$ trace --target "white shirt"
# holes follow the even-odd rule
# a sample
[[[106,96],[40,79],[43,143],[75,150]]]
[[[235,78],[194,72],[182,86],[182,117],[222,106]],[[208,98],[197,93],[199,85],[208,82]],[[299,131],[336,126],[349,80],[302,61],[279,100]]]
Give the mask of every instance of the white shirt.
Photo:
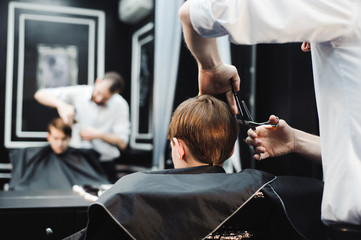
[[[117,147],[109,144],[99,139],[95,139],[91,141],[82,140],[79,134],[80,130],[85,127],[92,127],[106,133],[115,134],[119,136],[124,142],[128,143],[130,130],[129,113],[129,106],[125,99],[118,94],[114,94],[106,103],[104,106],[99,106],[91,100],[93,90],[93,86],[85,85],[79,85],[75,86],[54,88],[48,88],[43,90],[74,106],[76,113],[75,118],[78,122],[72,126],[72,138],[68,145],[77,148],[91,148],[97,151],[101,154],[100,161],[109,161],[120,156],[120,153]]]
[[[311,47],[316,97],[319,119],[324,179],[325,184],[322,205],[322,217],[325,222],[331,221],[361,224],[361,78],[361,1],[356,0],[216,0],[190,0],[190,13],[192,23],[197,32],[206,37],[215,37],[229,34],[232,42],[240,44],[273,43],[298,42],[306,41],[311,43]]]

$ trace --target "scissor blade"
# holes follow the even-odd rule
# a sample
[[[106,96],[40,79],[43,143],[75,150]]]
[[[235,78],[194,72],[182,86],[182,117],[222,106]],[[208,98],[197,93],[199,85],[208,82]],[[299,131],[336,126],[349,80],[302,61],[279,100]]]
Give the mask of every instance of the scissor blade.
[[[253,121],[253,118],[248,109],[246,104],[242,99],[242,104],[245,111],[248,119],[251,121]]]
[[[247,126],[251,127],[252,126],[255,124],[249,121],[240,119],[236,119],[237,123]]]
[[[230,79],[230,82],[233,94],[239,111],[240,116],[241,114],[242,119],[244,119],[244,115],[242,110],[241,105],[239,101],[237,91],[236,93],[235,89],[232,79]]]

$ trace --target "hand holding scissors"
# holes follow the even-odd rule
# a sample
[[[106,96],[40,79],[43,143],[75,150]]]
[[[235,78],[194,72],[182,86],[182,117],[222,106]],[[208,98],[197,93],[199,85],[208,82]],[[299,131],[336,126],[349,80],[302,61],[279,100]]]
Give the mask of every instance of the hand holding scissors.
[[[269,120],[265,122],[257,122],[253,121],[253,119],[244,101],[242,99],[242,106],[240,103],[238,98],[238,94],[235,90],[232,79],[230,82],[234,96],[240,115],[241,119],[237,118],[237,122],[240,124],[242,124],[251,128],[252,128],[254,131],[257,126],[267,125],[271,125],[273,127],[277,127],[279,121],[275,124],[271,124]],[[243,112],[244,110],[245,114]]]

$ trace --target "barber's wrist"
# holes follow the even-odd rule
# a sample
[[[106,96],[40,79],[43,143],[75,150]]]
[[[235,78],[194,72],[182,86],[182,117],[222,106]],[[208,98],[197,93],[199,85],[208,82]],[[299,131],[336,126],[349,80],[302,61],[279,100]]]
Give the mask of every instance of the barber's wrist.
[[[59,109],[63,108],[69,105],[69,104],[61,100],[57,100],[55,104],[56,104],[56,108]]]
[[[291,146],[290,153],[294,152],[295,153],[299,153],[300,149],[299,137],[300,131],[294,128],[290,127],[291,129],[291,134],[292,132],[291,136],[293,137],[291,137],[293,141],[292,142]]]
[[[199,57],[197,61],[198,61],[198,65],[199,69],[203,70],[204,71],[216,71],[222,64],[223,63],[219,60],[221,59],[213,59],[208,57],[203,58]]]
[[[303,131],[296,129],[293,128],[294,136],[294,152],[303,155],[310,150],[309,149],[312,147],[312,142],[309,136],[311,135]]]

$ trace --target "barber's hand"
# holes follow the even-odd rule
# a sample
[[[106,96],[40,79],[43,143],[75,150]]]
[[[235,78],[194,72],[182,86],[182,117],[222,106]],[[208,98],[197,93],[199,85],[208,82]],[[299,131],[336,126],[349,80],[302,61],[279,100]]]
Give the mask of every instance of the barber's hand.
[[[82,128],[80,132],[80,137],[84,140],[90,141],[94,139],[100,138],[101,132],[98,130],[94,128],[90,127],[84,127],[86,128]]]
[[[311,47],[310,43],[306,42],[303,42],[301,46],[301,50],[304,52],[308,52],[311,51]]]
[[[237,114],[237,108],[230,83],[230,79],[233,79],[235,88],[235,92],[240,90],[240,78],[237,69],[232,65],[222,63],[222,64],[215,69],[207,69],[209,70],[201,69],[199,71],[199,95],[207,94],[212,95],[222,94],[226,93],[227,100],[234,114]]]
[[[249,145],[253,146],[255,152],[254,159],[258,160],[265,159],[269,157],[274,157],[283,155],[289,153],[293,152],[295,147],[294,138],[294,129],[289,126],[284,120],[279,120],[276,116],[272,115],[268,118],[271,124],[277,124],[277,121],[279,121],[277,127],[273,127],[270,125],[265,125],[257,127],[256,130],[248,129],[248,136],[245,141]]]
[[[74,122],[75,112],[76,114],[74,106],[71,105],[67,103],[64,102],[58,106],[57,109],[59,116],[63,119],[64,123],[70,125],[70,126],[73,125]]]

